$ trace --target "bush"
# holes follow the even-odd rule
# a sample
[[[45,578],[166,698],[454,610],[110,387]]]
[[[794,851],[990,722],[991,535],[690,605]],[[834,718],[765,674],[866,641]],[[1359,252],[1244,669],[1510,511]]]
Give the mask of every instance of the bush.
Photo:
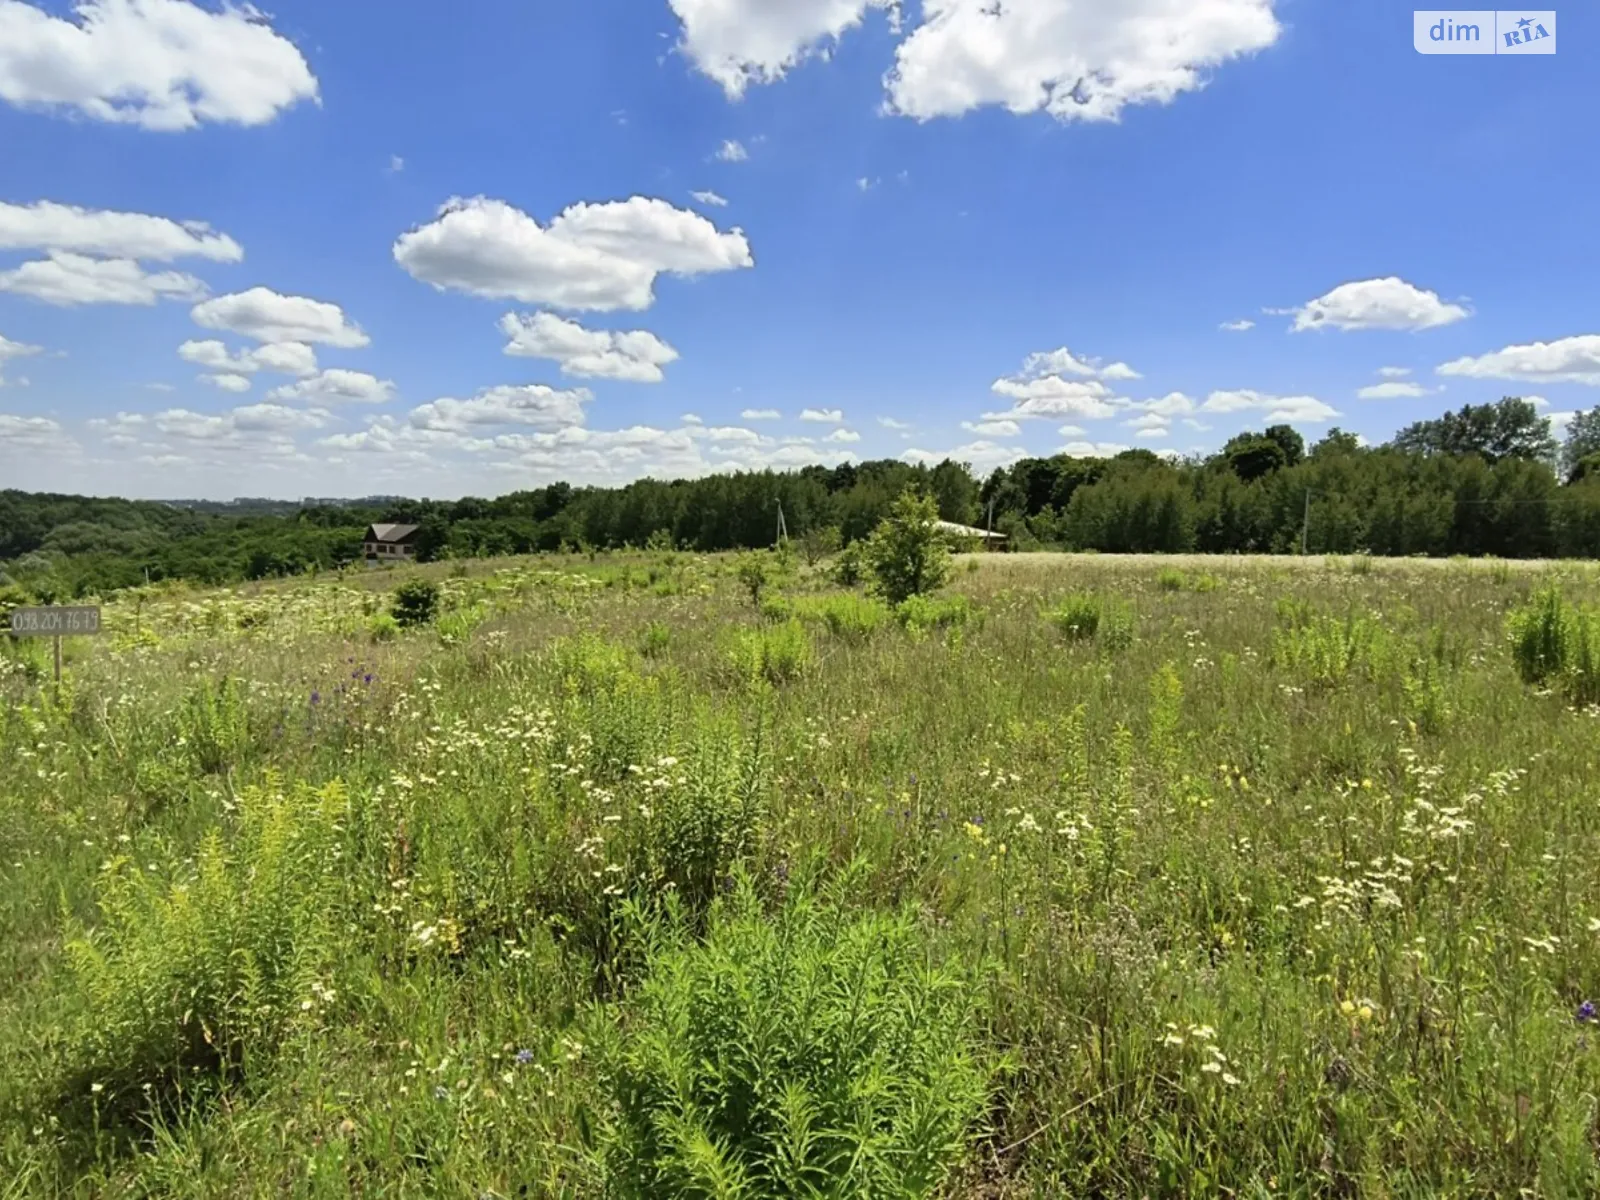
[[[377,613],[369,618],[366,626],[369,638],[374,642],[386,642],[391,641],[400,633],[400,625],[393,615],[386,613]]]
[[[1047,614],[1048,618],[1065,637],[1073,641],[1095,640],[1107,649],[1120,650],[1132,644],[1135,634],[1135,614],[1131,607],[1113,598],[1084,593],[1069,596],[1058,607]]]
[[[973,611],[970,601],[964,596],[934,597],[917,595],[909,597],[895,608],[896,620],[911,634],[921,634],[935,628],[960,627],[967,623]]]
[[[747,882],[713,906],[710,932],[703,943],[692,941],[680,923],[653,922],[647,977],[619,1024],[597,1021],[591,1040],[614,1115],[601,1137],[610,1190],[620,1196],[922,1196],[940,1190],[972,1139],[989,1096],[989,1073],[976,1048],[976,988],[958,970],[932,965],[919,926],[911,914],[848,916],[837,903],[800,892],[769,920]]]
[[[910,597],[936,590],[944,584],[950,574],[950,557],[948,549],[938,530],[938,509],[933,499],[907,488],[894,502],[889,513],[869,539],[864,552],[868,574],[874,590],[893,606]]]
[[[203,680],[185,697],[178,714],[183,746],[195,770],[204,775],[220,774],[239,763],[250,745],[249,723],[243,687],[237,679],[225,677],[215,682]]]
[[[1289,628],[1275,631],[1273,661],[1279,667],[1295,672],[1313,684],[1326,687],[1339,686],[1360,671],[1372,671],[1389,649],[1388,639],[1379,625],[1368,618],[1353,614],[1344,618],[1316,614],[1305,621],[1297,619]]]
[[[656,621],[651,623],[641,632],[639,649],[642,656],[653,659],[663,656],[667,650],[671,640],[669,627],[663,622]]]
[[[879,600],[854,593],[845,593],[798,601],[795,605],[795,614],[803,621],[823,623],[832,635],[843,640],[854,642],[864,641],[887,623],[891,616],[891,610]]]
[[[296,1023],[318,1021],[321,1008],[335,999],[330,973],[339,955],[342,929],[334,904],[342,873],[338,867],[339,823],[346,813],[346,795],[339,783],[286,791],[270,778],[265,786],[244,788],[238,799],[239,832],[227,852],[215,830],[202,842],[192,876],[167,882],[127,858],[114,861],[101,876],[98,927],[69,941],[68,952],[74,973],[88,1001],[87,1014],[67,1048],[68,1089],[82,1095],[91,1082],[101,1086],[103,1105],[139,1102],[144,1084],[160,1087],[197,1074],[226,1078],[250,1055],[270,1053]]]
[[[1584,606],[1567,605],[1558,586],[1552,585],[1538,592],[1529,603],[1510,614],[1508,626],[1513,658],[1523,681],[1532,685],[1554,684],[1560,686],[1570,701],[1580,705],[1600,704],[1600,612]]]
[[[758,553],[748,553],[740,556],[736,564],[736,575],[749,596],[752,606],[759,607],[763,590],[769,581],[769,570],[765,556]]]
[[[834,582],[841,586],[853,588],[859,585],[865,577],[864,542],[855,541],[843,548],[834,561],[832,575]]]
[[[797,619],[790,619],[764,628],[737,631],[729,651],[729,658],[735,672],[746,681],[761,679],[776,685],[799,677],[810,664],[813,657],[813,648],[806,630]]]
[[[824,558],[839,551],[842,544],[841,529],[837,526],[823,526],[808,528],[801,536],[801,547],[808,566],[814,566]]]
[[[702,916],[716,894],[730,882],[734,868],[753,847],[764,808],[764,748],[768,731],[759,725],[748,737],[735,728],[712,726],[680,767],[683,773],[676,786],[658,789],[651,800],[633,859],[633,878],[642,879],[659,895],[669,888],[688,906],[689,913]]]
[[[760,602],[758,608],[763,619],[772,622],[779,622],[789,620],[794,614],[794,604],[787,598],[780,595],[766,595]]]
[[[1101,614],[1101,603],[1098,597],[1091,594],[1078,594],[1069,597],[1048,615],[1050,620],[1064,636],[1071,640],[1090,640],[1098,633]]]
[[[1183,571],[1173,568],[1164,568],[1158,573],[1157,582],[1159,590],[1166,592],[1176,592],[1184,590],[1187,580]]]
[[[391,614],[401,627],[414,627],[429,624],[435,619],[439,606],[440,594],[438,586],[426,580],[413,580],[397,588],[392,597]]]

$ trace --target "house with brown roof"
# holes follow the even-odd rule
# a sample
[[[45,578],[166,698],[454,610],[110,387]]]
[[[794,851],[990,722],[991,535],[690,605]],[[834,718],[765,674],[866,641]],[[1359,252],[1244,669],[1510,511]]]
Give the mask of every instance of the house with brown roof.
[[[416,561],[416,543],[419,526],[407,524],[383,523],[369,526],[364,539],[364,552],[368,566]]]

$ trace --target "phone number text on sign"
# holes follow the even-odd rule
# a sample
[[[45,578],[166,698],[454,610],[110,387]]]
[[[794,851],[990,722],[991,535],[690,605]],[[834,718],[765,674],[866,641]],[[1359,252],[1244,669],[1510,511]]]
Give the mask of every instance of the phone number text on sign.
[[[13,609],[10,613],[10,632],[15,636],[77,636],[94,635],[100,633],[101,611],[98,607],[43,607]]]

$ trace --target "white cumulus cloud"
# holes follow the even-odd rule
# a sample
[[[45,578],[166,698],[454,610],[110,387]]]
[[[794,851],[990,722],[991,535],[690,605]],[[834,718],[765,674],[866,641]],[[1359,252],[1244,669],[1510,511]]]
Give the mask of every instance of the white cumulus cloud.
[[[778,410],[772,409],[746,409],[741,412],[741,418],[745,420],[763,421],[780,420],[782,415]]]
[[[1117,4],[1061,0],[923,0],[919,24],[898,42],[894,63],[885,80],[887,110],[919,119],[959,115],[983,106],[1002,106],[1014,113],[1045,112],[1058,119],[1115,120],[1127,104],[1164,103],[1204,85],[1207,70],[1274,44],[1280,32],[1271,0],[1118,0]],[[752,84],[774,82],[805,59],[823,56],[873,8],[887,11],[891,33],[902,34],[900,4],[890,0],[670,0],[682,26],[681,50],[695,66],[736,99]]]
[[[1264,412],[1266,423],[1321,422],[1341,415],[1338,411],[1317,398],[1309,396],[1294,396],[1282,397],[1247,389],[1212,391],[1200,407],[1201,411],[1213,413]]]
[[[729,201],[714,191],[693,191],[690,196],[699,203],[715,207],[726,207]]]
[[[799,415],[799,420],[809,422],[839,424],[844,420],[842,410],[836,409],[830,409],[824,410],[812,408],[805,408]]]
[[[717,151],[715,156],[717,160],[725,162],[742,162],[748,160],[749,154],[745,146],[737,140],[730,139],[724,141]]]
[[[1270,0],[1120,0],[1116,3],[1053,0],[924,0],[921,23],[900,45],[887,82],[890,109],[918,119],[960,115],[980,106],[999,105],[1016,114],[1043,111],[1060,120],[1115,120],[1129,104],[1166,103],[1205,84],[1206,70],[1272,45],[1281,32]]]
[[[563,373],[578,377],[654,383],[664,379],[662,368],[678,359],[678,351],[648,331],[604,331],[587,329],[580,324],[546,312],[529,315],[505,314],[498,327],[510,339],[504,353],[514,356],[548,359],[558,362]]]
[[[893,0],[717,0],[669,0],[683,27],[680,49],[700,71],[722,86],[729,98],[739,98],[750,83],[771,82],[859,22],[868,7],[894,8]]]
[[[834,430],[821,440],[826,443],[855,443],[861,441],[861,435],[855,431],[843,428],[839,428]]]
[[[1131,447],[1120,443],[1079,441],[1071,441],[1061,446],[1057,453],[1076,458],[1110,458],[1127,451]]]
[[[149,214],[89,209],[45,201],[23,206],[0,201],[0,249],[68,251],[100,258],[170,261],[183,257],[199,257],[221,262],[239,262],[244,252],[235,239],[212,230],[208,224],[195,221],[180,222]]]
[[[6,360],[32,356],[42,352],[42,347],[11,340],[0,334],[0,369],[3,369]],[[5,386],[6,382],[2,373],[0,373],[0,386]]]
[[[1431,394],[1433,390],[1409,381],[1391,381],[1365,386],[1358,390],[1357,395],[1359,399],[1370,400],[1414,398]]]
[[[1105,380],[1116,382],[1141,378],[1140,374],[1123,361],[1103,366],[1100,360],[1075,354],[1065,346],[1055,350],[1028,355],[1020,372],[994,381],[991,391],[1014,402],[1010,411],[984,414],[984,420],[1010,420],[1026,418],[1072,416],[1084,419],[1105,419],[1132,403],[1115,393]]]
[[[91,304],[152,305],[163,299],[193,301],[206,294],[207,289],[199,279],[178,271],[147,272],[133,259],[98,259],[64,251],[51,251],[47,259],[26,262],[11,270],[0,272],[0,291],[11,292],[61,307]]]
[[[214,12],[183,0],[78,0],[72,19],[54,15],[20,0],[0,0],[0,99],[31,109],[57,110],[158,131],[189,130],[206,121],[261,126],[298,101],[317,100],[317,82],[302,53],[249,5],[227,5]]]
[[[409,414],[409,425],[418,429],[455,433],[481,428],[512,425],[552,431],[584,424],[584,407],[593,397],[586,389],[558,390],[545,385],[505,386],[485,389],[469,399],[441,398],[418,407]]]
[[[1419,288],[1396,276],[1344,283],[1295,310],[1292,331],[1332,328],[1343,330],[1396,330],[1417,331],[1443,326],[1466,318],[1471,314],[1465,307],[1444,301],[1434,292]]]
[[[990,440],[981,439],[943,451],[933,451],[915,448],[906,450],[901,456],[902,462],[932,466],[946,460],[967,463],[974,471],[983,474],[1016,461],[1025,455],[1020,447],[1001,444]]]
[[[0,413],[0,448],[13,447],[25,448],[46,447],[58,444],[65,444],[67,440],[62,426],[52,419],[40,417],[27,417]]]
[[[1154,412],[1147,412],[1139,416],[1123,422],[1125,426],[1136,430],[1143,431],[1147,435],[1153,435],[1154,431],[1159,431],[1163,434],[1169,429],[1170,421],[1167,416]]]
[[[132,124],[154,131],[187,130],[209,121],[255,126],[272,121],[285,107],[318,97],[318,84],[299,48],[277,33],[252,6],[227,4],[215,12],[184,0],[77,0],[72,18],[53,15],[22,0],[0,0],[0,99],[22,107],[72,112],[100,121]]]
[[[203,374],[200,378],[204,381],[222,390],[234,393],[243,393],[251,390],[252,382],[245,374],[225,373]]]
[[[1499,379],[1546,383],[1568,382],[1600,386],[1600,333],[1567,337],[1550,341],[1508,346],[1498,351],[1478,356],[1455,359],[1438,367],[1437,374],[1480,379]]]
[[[360,404],[381,404],[393,399],[396,387],[391,381],[381,380],[368,373],[338,368],[329,368],[296,383],[281,386],[268,393],[268,399],[308,402],[319,405]]]
[[[988,419],[975,422],[963,422],[961,428],[985,438],[1014,438],[1021,435],[1021,427],[1015,420],[1003,419]]]
[[[178,346],[178,354],[181,359],[212,371],[247,375],[262,371],[305,377],[316,374],[318,370],[314,348],[301,342],[271,343],[243,350],[234,355],[220,340],[189,340]]]
[[[753,267],[749,244],[741,231],[720,232],[704,215],[677,208],[663,200],[636,196],[624,201],[595,204],[580,203],[567,208],[546,227],[503,201],[480,197],[447,202],[434,221],[403,234],[392,247],[395,260],[415,278],[439,288],[572,310],[647,309],[654,301],[654,281],[662,273],[690,276]]]
[[[369,345],[370,339],[360,328],[349,321],[339,305],[304,297],[283,295],[259,285],[244,292],[213,298],[195,306],[190,315],[201,328],[232,332],[266,343],[314,343],[343,348],[359,348]]]

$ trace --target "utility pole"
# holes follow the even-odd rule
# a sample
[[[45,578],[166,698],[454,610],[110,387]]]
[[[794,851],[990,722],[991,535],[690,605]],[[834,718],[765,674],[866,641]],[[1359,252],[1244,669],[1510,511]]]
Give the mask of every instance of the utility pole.
[[[1303,556],[1307,554],[1308,548],[1309,521],[1312,493],[1311,488],[1306,489],[1304,511],[1301,552]]]
[[[785,520],[780,499],[777,503],[777,544],[780,548],[788,538]]]
[[[992,549],[993,520],[995,497],[991,496],[987,509],[986,534],[984,548],[986,552]]]

